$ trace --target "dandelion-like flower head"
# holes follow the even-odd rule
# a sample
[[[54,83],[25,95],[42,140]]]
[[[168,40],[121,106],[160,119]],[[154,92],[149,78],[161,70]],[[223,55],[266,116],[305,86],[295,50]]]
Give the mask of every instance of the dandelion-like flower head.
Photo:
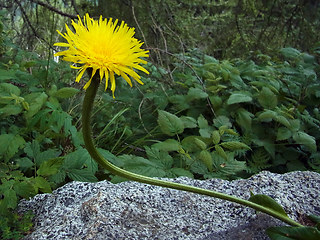
[[[72,25],[76,33],[71,31],[66,23],[66,29],[67,33],[63,34],[59,31],[57,32],[68,41],[65,43],[60,42],[53,45],[69,48],[67,50],[56,53],[55,56],[63,56],[63,60],[76,63],[81,66],[75,66],[71,65],[72,68],[79,69],[76,79],[76,83],[80,81],[87,68],[92,68],[92,74],[90,80],[85,84],[84,89],[88,88],[94,75],[99,71],[100,81],[105,77],[105,89],[107,89],[110,76],[111,88],[114,98],[114,92],[116,87],[115,74],[122,76],[132,87],[131,77],[142,85],[141,77],[135,71],[135,69],[140,70],[148,74],[149,72],[139,64],[146,64],[147,62],[141,58],[149,56],[147,51],[140,49],[143,43],[134,38],[134,28],[129,28],[123,21],[117,26],[119,20],[112,21],[112,17],[108,20],[104,19],[100,16],[99,20],[91,19],[87,13],[83,18],[83,23],[79,15],[77,24],[72,20]]]

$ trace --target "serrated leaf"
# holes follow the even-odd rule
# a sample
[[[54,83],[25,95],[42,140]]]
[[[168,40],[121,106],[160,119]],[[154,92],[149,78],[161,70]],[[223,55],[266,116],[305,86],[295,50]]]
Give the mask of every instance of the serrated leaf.
[[[161,151],[157,148],[153,147],[149,148],[150,147],[145,146],[146,153],[148,157],[149,160],[157,164],[157,166],[158,166],[164,169],[169,169],[171,168],[173,163],[173,158],[167,153],[169,152]]]
[[[282,55],[289,59],[293,60],[297,58],[301,55],[301,52],[300,51],[296,49],[291,47],[286,47],[288,48],[282,48],[280,51]]]
[[[266,108],[267,109],[273,109],[277,106],[278,102],[277,97],[268,87],[263,87],[259,94],[258,99],[258,100],[262,107]]]
[[[37,170],[37,174],[40,176],[46,177],[52,175],[56,174],[61,166],[63,162],[63,158],[54,158],[46,161],[41,164],[39,169]]]
[[[213,164],[212,166],[213,162],[212,157],[210,152],[206,150],[202,150],[199,155],[200,162],[201,160],[206,166],[210,172],[213,170]]]
[[[36,193],[34,188],[30,181],[24,181],[22,182],[18,182],[15,184],[14,185],[14,190],[18,196],[28,199],[30,197],[34,196]]]
[[[3,206],[8,209],[14,209],[16,208],[18,199],[17,198],[16,193],[13,189],[9,188],[11,189],[6,189],[6,190],[2,192],[2,199],[0,200],[2,207],[1,205],[1,209]]]
[[[233,127],[232,126],[232,125],[228,117],[222,115],[220,116],[219,116],[213,120],[213,123],[216,128],[221,128],[219,127],[224,126],[227,128],[225,129]]]
[[[284,127],[280,127],[279,129],[278,127],[277,135],[277,139],[275,140],[280,141],[281,141],[289,139],[292,135],[291,131],[288,128]]]
[[[190,88],[188,91],[188,92],[187,96],[189,101],[200,99],[204,99],[204,98],[208,97],[208,94],[201,89],[199,88]]]
[[[46,179],[40,176],[38,176],[33,179],[30,180],[35,184],[33,184],[34,186],[37,190],[38,193],[38,189],[42,191],[44,193],[51,193],[52,191],[50,184]]]
[[[33,160],[32,162],[29,158],[25,157],[23,158],[21,158],[16,160],[16,164],[18,165],[20,170],[24,172],[32,168],[34,165]]]
[[[252,101],[252,97],[249,94],[241,92],[234,92],[236,93],[232,93],[229,97],[227,101],[227,104],[230,105],[238,103],[246,102],[250,102]]]
[[[220,141],[221,140],[219,131],[217,130],[216,130],[212,132],[212,137],[211,135],[212,139],[212,140],[214,144],[218,144]]]
[[[169,152],[172,151],[179,151],[180,147],[181,149],[181,144],[177,141],[173,139],[169,139],[165,140],[165,141],[154,144],[152,146],[159,149],[160,150]]]
[[[90,169],[86,168],[82,169],[72,169],[68,172],[67,173],[68,177],[75,181],[90,182],[97,182],[98,180],[95,176]]]
[[[170,136],[174,136],[183,132],[184,130],[184,125],[182,121],[176,116],[175,115],[168,112],[162,110],[158,110],[158,123],[163,133],[164,133]]]
[[[47,100],[48,96],[43,92],[41,93],[32,93],[26,96],[25,95],[25,100],[27,101],[29,105],[29,109],[25,114],[26,118],[29,119],[33,117],[36,113],[38,113]]]
[[[182,116],[181,118],[180,116],[180,119],[183,123],[184,124],[184,128],[196,128],[197,126],[197,120],[191,117],[186,116]]]
[[[4,134],[0,135],[0,155],[3,155],[6,161],[5,162],[11,158],[17,153],[19,149],[23,148],[25,145],[25,140],[19,135],[7,134]]]
[[[304,145],[312,152],[316,152],[317,150],[316,142],[314,137],[307,134],[307,133],[300,131],[293,134],[293,138],[296,143]]]
[[[203,140],[204,139],[198,136],[188,136],[184,138],[181,142],[183,149],[188,152],[196,152],[200,150],[201,150],[195,143],[196,139],[198,139],[199,138],[202,142]]]
[[[288,217],[288,216],[284,210],[281,205],[280,205],[272,198],[266,195],[261,194],[258,194],[251,196],[248,200],[266,208],[276,212],[284,217]]]
[[[219,145],[223,147],[224,148],[226,148],[232,151],[238,150],[241,149],[251,149],[250,147],[245,144],[241,142],[234,141],[230,141],[228,142],[224,142]]]
[[[80,90],[75,88],[67,87],[63,88],[62,88],[57,91],[52,95],[59,98],[69,98],[77,94]]]
[[[193,174],[189,171],[182,168],[172,168],[169,170],[174,176],[175,177],[185,176],[193,179],[194,178]]]
[[[319,240],[320,238],[320,232],[317,228],[313,227],[294,227],[285,226],[281,227],[272,227],[267,229],[266,232],[270,239],[275,240]]]
[[[228,159],[228,157],[223,148],[218,145],[215,145],[215,149],[217,154],[227,161]]]

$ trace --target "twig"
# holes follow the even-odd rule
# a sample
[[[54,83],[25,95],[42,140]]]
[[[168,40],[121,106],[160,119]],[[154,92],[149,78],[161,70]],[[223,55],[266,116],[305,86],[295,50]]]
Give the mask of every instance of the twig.
[[[70,14],[63,12],[48,4],[40,1],[38,0],[31,0],[31,1],[40,5],[54,12],[55,12],[60,15],[74,19],[75,19],[79,18],[75,15]]]

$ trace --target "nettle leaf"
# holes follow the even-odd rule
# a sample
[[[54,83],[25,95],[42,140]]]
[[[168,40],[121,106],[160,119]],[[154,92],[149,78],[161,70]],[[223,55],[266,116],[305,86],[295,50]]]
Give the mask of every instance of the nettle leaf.
[[[184,125],[181,119],[180,119],[176,116],[175,115],[168,112],[162,110],[158,110],[158,123],[163,133],[168,134],[166,135],[173,136],[182,133],[184,130]]]
[[[267,109],[273,109],[277,106],[278,102],[277,97],[268,87],[263,87],[259,94],[258,99],[258,100],[262,107],[266,108]]]
[[[229,105],[238,103],[247,102],[251,102],[252,100],[251,94],[248,92],[240,91],[242,92],[235,92],[230,95],[227,101],[228,106]]]
[[[18,151],[20,149],[24,147],[25,145],[25,141],[20,135],[8,134],[3,134],[1,135],[0,136],[0,147],[1,145],[0,151],[0,155],[3,155],[6,160],[8,160],[14,156]]]
[[[268,236],[269,236],[271,240],[319,240],[320,238],[320,232],[317,228],[313,227],[294,227],[284,226],[282,227],[272,227],[267,229],[266,232]]]
[[[153,177],[165,177],[166,173],[158,164],[154,162],[144,158],[131,155],[122,155],[119,157],[124,163],[124,169],[125,169],[132,172],[146,176]]]
[[[67,87],[63,88],[62,88],[57,91],[53,94],[54,97],[63,98],[69,98],[75,95],[80,92],[80,90],[75,88]]]
[[[0,201],[0,208],[1,212],[5,212],[9,209],[15,209],[17,205],[18,200],[16,194],[16,193],[13,189],[9,188],[10,189],[5,189],[2,193],[2,199]]]
[[[31,182],[27,180],[24,181],[15,183],[13,187],[14,189],[14,190],[18,196],[28,199],[28,198],[33,196],[37,193],[36,192]]]
[[[202,137],[209,138],[211,137],[211,134],[213,130],[213,127],[212,127],[208,125],[208,121],[202,116],[204,115],[200,115],[198,118],[198,125],[200,129],[199,128],[199,133]]]
[[[90,182],[97,182],[98,180],[95,176],[90,169],[86,168],[82,169],[72,169],[68,172],[67,173],[68,177],[75,181]]]
[[[63,162],[63,158],[54,158],[46,161],[41,164],[39,169],[37,170],[37,174],[40,176],[46,177],[52,175],[56,174],[61,166]]]
[[[197,126],[197,120],[191,117],[186,116],[182,116],[181,118],[180,116],[180,119],[183,123],[184,124],[184,128],[196,128]]]
[[[164,169],[169,169],[172,167],[173,161],[172,157],[167,153],[169,152],[161,151],[157,148],[153,147],[149,148],[150,147],[145,146],[146,153],[148,157],[148,159],[155,163],[160,167]]]
[[[30,180],[33,184],[36,189],[36,190],[38,194],[38,190],[39,190],[44,193],[51,193],[52,191],[50,184],[46,179],[40,176],[38,176]]]
[[[261,194],[257,194],[252,196],[248,199],[248,200],[257,204],[264,207],[276,212],[284,217],[288,217],[288,216],[284,210],[281,205],[280,205],[272,198],[266,195]]]
[[[190,101],[199,99],[203,99],[208,97],[208,94],[201,89],[199,88],[190,88],[187,94],[188,100]]]
[[[316,142],[314,137],[304,132],[300,131],[295,133],[294,132],[293,137],[294,141],[299,144],[304,145],[312,152],[316,152],[317,150]]]
[[[179,151],[182,146],[181,145],[179,142],[173,139],[169,139],[165,140],[165,141],[153,144],[152,147],[154,147],[160,150],[169,152],[172,151]]]

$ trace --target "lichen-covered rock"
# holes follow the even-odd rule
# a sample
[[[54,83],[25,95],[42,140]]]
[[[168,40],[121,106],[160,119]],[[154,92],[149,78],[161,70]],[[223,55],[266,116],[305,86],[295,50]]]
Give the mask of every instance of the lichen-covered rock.
[[[35,224],[34,231],[24,239],[50,239],[59,240],[66,239],[119,240],[123,239],[152,240],[187,240],[260,239],[258,240],[269,239],[263,231],[270,226],[282,225],[283,223],[264,214],[258,213],[251,209],[234,203],[201,195],[133,182],[125,182],[118,184],[103,181],[96,183],[71,182],[56,190],[51,194],[44,194],[38,195],[28,201],[24,200],[20,202],[19,207],[20,211],[32,210],[35,214]],[[293,172],[281,175],[268,172],[262,172],[250,178],[232,181],[217,179],[202,181],[185,178],[171,179],[168,180],[218,191],[246,199],[250,197],[250,192],[269,195],[282,205],[290,217],[296,220],[301,219],[302,216],[311,214],[320,215],[320,174],[312,172]]]

